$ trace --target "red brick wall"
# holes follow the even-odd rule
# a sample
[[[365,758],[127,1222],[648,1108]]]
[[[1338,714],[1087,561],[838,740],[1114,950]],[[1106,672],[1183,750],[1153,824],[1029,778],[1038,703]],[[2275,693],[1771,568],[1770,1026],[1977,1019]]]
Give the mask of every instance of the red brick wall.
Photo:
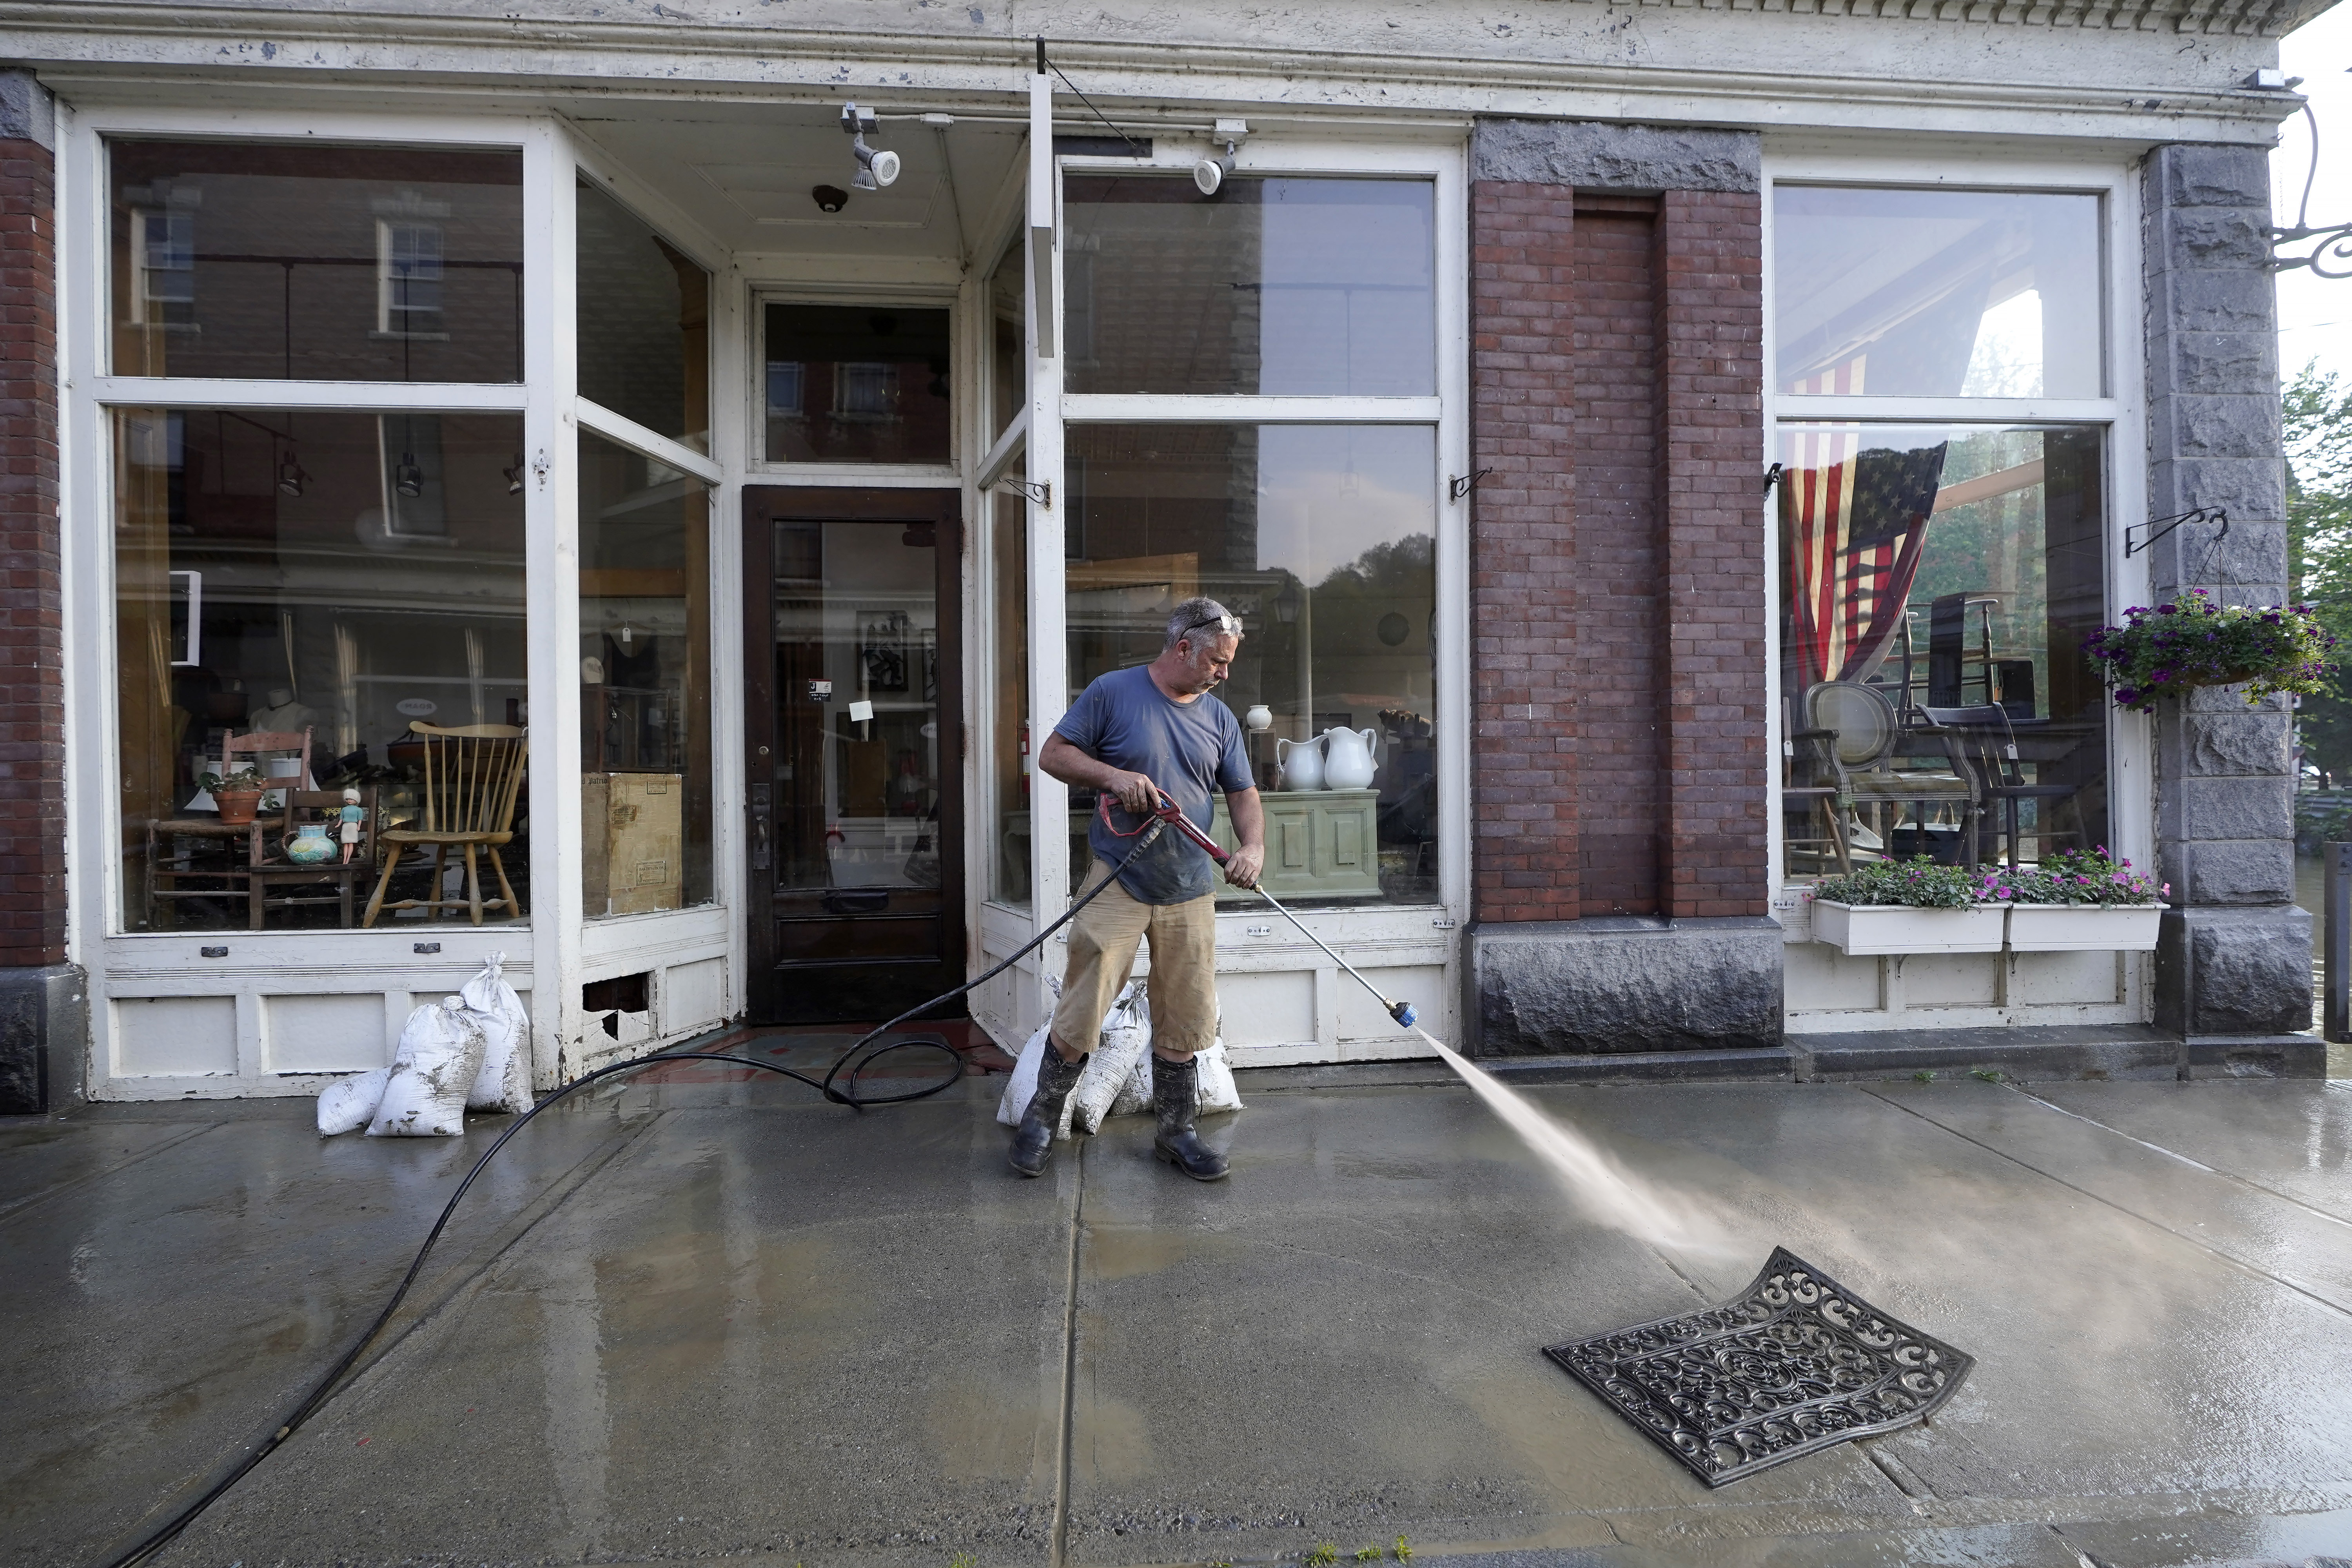
[[[1751,194],[1668,192],[1663,198],[1658,237],[1664,280],[1657,329],[1664,360],[1667,593],[1671,616],[1667,752],[1672,804],[1665,825],[1669,915],[1685,918],[1763,915],[1768,911],[1766,510],[1760,478],[1764,469],[1760,196]]]
[[[1474,910],[1479,921],[1573,919],[1580,910],[1580,879],[1574,828],[1579,798],[1577,715],[1566,675],[1574,654],[1578,591],[1573,545],[1572,200],[1563,186],[1478,180],[1472,190],[1471,281],[1474,469],[1487,470],[1474,493],[1471,561]]]
[[[1573,505],[1574,554],[1582,599],[1570,668],[1579,719],[1579,786],[1576,827],[1581,915],[1655,914],[1660,909],[1661,826],[1667,800],[1663,721],[1667,659],[1663,591],[1665,567],[1659,507],[1660,424],[1654,199],[1580,200],[1575,212],[1574,282],[1571,300],[1575,428]]]
[[[65,943],[63,745],[56,359],[53,170],[50,153],[29,140],[0,140],[0,965],[38,965],[63,962]]]
[[[1472,530],[1474,907],[1478,921],[1539,921],[1621,912],[1694,917],[1761,914],[1767,910],[1759,198],[1680,191],[1643,199],[1539,184],[1478,181],[1472,197],[1473,466],[1490,470],[1475,493]]]

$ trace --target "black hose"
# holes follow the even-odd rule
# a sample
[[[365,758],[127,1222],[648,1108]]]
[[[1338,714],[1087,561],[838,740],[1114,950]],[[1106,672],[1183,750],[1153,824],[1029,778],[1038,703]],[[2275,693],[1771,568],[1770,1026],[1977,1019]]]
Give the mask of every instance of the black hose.
[[[106,1568],[131,1568],[149,1560],[284,1443],[331,1398],[336,1387],[390,1322],[465,1194],[499,1151],[532,1120],[572,1094],[608,1077],[680,1060],[722,1062],[772,1072],[815,1089],[829,1100],[863,1111],[866,1106],[905,1103],[942,1092],[963,1078],[962,1058],[943,1039],[930,1036],[884,1041],[868,1052],[866,1048],[896,1026],[961,995],[998,975],[1038,947],[1113,883],[1118,871],[1157,837],[1162,825],[1155,821],[1113,870],[1051,924],[1002,962],[979,976],[916,1006],[868,1032],[845,1051],[821,1080],[772,1062],[718,1051],[665,1051],[596,1069],[564,1086],[517,1117],[487,1149],[457,1186],[417,1251],[401,1282],[373,1322],[329,1372],[313,1384],[278,1426],[206,1492],[127,1551],[107,1560]],[[936,1048],[955,1058],[955,1069],[938,1082],[906,1093],[865,1098],[834,1087],[846,1068],[852,1085],[874,1062],[893,1051],[916,1047]]]

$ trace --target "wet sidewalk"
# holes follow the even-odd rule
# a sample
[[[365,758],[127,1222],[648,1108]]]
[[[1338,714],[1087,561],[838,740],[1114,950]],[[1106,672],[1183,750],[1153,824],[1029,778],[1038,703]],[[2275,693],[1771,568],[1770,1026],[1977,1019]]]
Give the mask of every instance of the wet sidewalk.
[[[1116,1119],[1031,1184],[1006,1173],[992,1077],[914,1106],[854,1115],[790,1084],[688,1067],[541,1117],[491,1169],[394,1332],[354,1384],[159,1559],[172,1564],[748,1562],[783,1568],[1237,1563],[1335,1550],[1493,1554],[1497,1565],[1983,1563],[2033,1568],[2304,1560],[2352,1546],[2352,1087],[2301,1082],[1664,1086],[1531,1090],[1638,1173],[1695,1194],[1738,1239],[1736,1256],[1697,1268],[1589,1220],[1466,1092],[1418,1069],[1244,1074],[1244,1112],[1205,1124],[1234,1159],[1231,1183],[1197,1187],[1150,1161],[1148,1118]],[[316,1139],[299,1102],[105,1108],[68,1122],[0,1124],[0,1334],[10,1372],[0,1443],[0,1563],[91,1563],[203,1487],[372,1317],[456,1179],[505,1123],[482,1118],[460,1142]],[[1539,1348],[1734,1294],[1779,1243],[1979,1362],[1931,1426],[1831,1449],[1710,1492],[1541,1357]]]

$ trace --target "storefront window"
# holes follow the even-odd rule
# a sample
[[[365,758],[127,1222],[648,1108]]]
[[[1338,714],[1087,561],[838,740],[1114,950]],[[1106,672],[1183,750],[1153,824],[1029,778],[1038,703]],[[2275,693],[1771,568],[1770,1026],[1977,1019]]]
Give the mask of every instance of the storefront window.
[[[1801,395],[2096,397],[2102,395],[2100,200],[2091,195],[1785,186],[1775,188],[1773,206],[1778,392]]]
[[[1841,424],[1784,426],[1780,436],[1783,607],[1780,630],[1784,713],[1783,839],[1787,874],[1802,880],[1865,861],[1927,855],[1944,864],[2033,863],[2051,851],[2110,844],[2105,701],[2081,644],[2105,619],[2102,430],[2063,427],[1962,427]]]
[[[764,310],[765,459],[773,462],[842,462],[943,465],[950,461],[949,313],[946,310],[770,303]]]
[[[1175,603],[1200,593],[1216,597],[1242,618],[1247,629],[1229,682],[1202,700],[1224,701],[1244,723],[1252,767],[1268,805],[1268,887],[1287,902],[1435,901],[1439,865],[1434,683],[1435,431],[1426,427],[1266,426],[1071,426],[1068,435],[1068,670],[1072,698],[1097,676],[1154,658]],[[1096,805],[1088,793],[1071,793],[1073,836]],[[1231,840],[1222,805],[1216,826]]]
[[[526,637],[520,420],[512,415],[122,409],[113,415],[119,730],[124,926],[131,931],[312,929],[458,921],[516,919],[529,908],[528,802],[524,785]],[[249,771],[268,793],[236,788]]]
[[[595,184],[583,176],[577,181],[577,369],[579,395],[698,452],[709,451],[709,274]]]
[[[711,768],[708,542],[710,502],[706,484],[633,450],[584,432],[581,438],[579,605],[581,636],[583,909],[590,919],[691,907],[712,900]]]
[[[111,364],[114,374],[390,382],[520,382],[522,275],[521,161],[520,152],[119,140],[110,142]]]
[[[994,645],[993,782],[996,822],[990,885],[994,900],[1016,908],[1029,908],[1031,887],[1031,771],[1034,748],[1027,723],[1029,694],[1026,501],[1017,489],[1006,487],[991,493],[993,574],[992,630]],[[1016,461],[1007,473],[1011,480],[1024,478],[1026,466]]]
[[[1066,363],[1070,392],[1104,394],[1430,395],[1435,394],[1434,189],[1426,180],[1237,177],[1209,199],[1181,175],[1073,175],[1065,180]]]
[[[1002,437],[1024,408],[1027,398],[1026,302],[1023,247],[1017,244],[1008,249],[990,279],[988,293],[991,323],[990,355],[991,420],[992,440]]]

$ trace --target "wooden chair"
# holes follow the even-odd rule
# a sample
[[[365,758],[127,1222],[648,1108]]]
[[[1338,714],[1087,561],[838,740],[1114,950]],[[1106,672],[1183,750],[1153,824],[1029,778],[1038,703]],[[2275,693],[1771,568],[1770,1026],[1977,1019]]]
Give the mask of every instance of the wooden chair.
[[[342,791],[286,790],[283,817],[269,824],[269,834],[257,835],[247,879],[249,930],[263,930],[268,910],[331,904],[340,905],[341,927],[352,927],[357,881],[375,872],[377,791],[369,788],[361,791],[362,816],[357,848],[350,863],[342,862],[340,833]],[[286,857],[286,847],[297,836],[296,829],[314,812],[329,825],[336,850],[334,858],[316,865],[299,865]],[[271,888],[313,889],[271,897]],[[276,839],[274,855],[268,848],[271,836]]]
[[[499,908],[509,921],[522,915],[499,851],[512,840],[512,820],[524,775],[527,752],[526,731],[516,726],[485,725],[441,728],[415,720],[409,728],[423,742],[423,792],[414,826],[382,830],[379,837],[385,848],[385,862],[362,925],[373,928],[383,910],[426,909],[428,919],[438,919],[443,904],[465,904],[475,925],[482,925],[485,908]],[[431,897],[384,904],[385,892],[407,846],[433,846]],[[444,873],[450,847],[463,848],[467,895],[462,900],[443,897]],[[478,854],[487,852],[502,896],[485,901],[479,885]]]
[[[241,736],[231,732],[225,738],[220,773],[223,778],[238,770],[240,757],[251,758],[250,764],[263,774],[266,788],[285,789],[289,785],[270,780],[267,763],[274,753],[298,758],[301,767],[289,787],[304,791],[315,791],[317,787],[310,767],[311,728],[307,727],[299,731],[252,731]]]
[[[1801,701],[1802,726],[1788,737],[1811,787],[1792,789],[1784,794],[1809,796],[1826,813],[1830,836],[1841,869],[1852,870],[1856,806],[1892,807],[1880,839],[1883,853],[1892,853],[1894,835],[1906,809],[1913,814],[1923,839],[1928,812],[1948,809],[1961,816],[1968,865],[1974,866],[1973,837],[1981,803],[1979,793],[1969,776],[1958,771],[1898,771],[1892,765],[1902,748],[1927,743],[1950,756],[1949,730],[1934,724],[1904,723],[1885,694],[1860,682],[1823,681],[1808,688]]]

